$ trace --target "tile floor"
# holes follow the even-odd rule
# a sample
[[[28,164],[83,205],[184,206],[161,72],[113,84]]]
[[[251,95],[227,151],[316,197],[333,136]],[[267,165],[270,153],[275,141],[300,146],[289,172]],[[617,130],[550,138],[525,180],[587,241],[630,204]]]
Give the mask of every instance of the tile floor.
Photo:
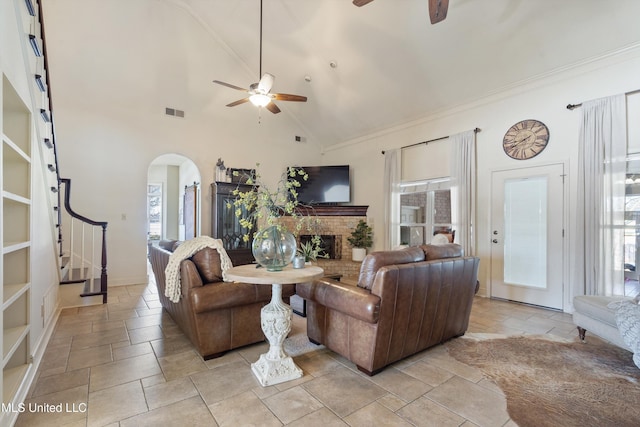
[[[296,357],[295,362],[305,371],[302,379],[268,387],[261,387],[250,371],[250,363],[268,348],[265,342],[230,352],[218,359],[203,361],[169,316],[162,311],[154,284],[111,288],[108,304],[62,310],[38,373],[25,405],[66,405],[62,412],[26,411],[18,417],[17,426],[232,426],[380,426],[514,426],[506,411],[505,397],[497,387],[483,378],[480,372],[449,357],[444,346],[438,346],[394,364],[372,378],[362,374],[349,361],[330,351],[323,349]],[[515,334],[552,334],[565,338],[578,339],[570,315],[527,306],[477,297],[474,303],[469,332]],[[304,331],[305,319],[294,315],[294,331]]]

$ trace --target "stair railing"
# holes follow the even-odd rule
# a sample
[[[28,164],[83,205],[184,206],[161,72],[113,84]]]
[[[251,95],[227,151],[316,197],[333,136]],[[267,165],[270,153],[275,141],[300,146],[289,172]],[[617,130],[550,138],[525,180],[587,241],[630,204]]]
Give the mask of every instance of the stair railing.
[[[107,303],[107,286],[108,282],[107,269],[107,254],[106,231],[108,223],[103,221],[95,221],[77,213],[70,206],[71,179],[61,177],[60,181],[64,186],[64,204],[65,210],[69,215],[68,228],[69,240],[63,238],[63,242],[68,241],[68,252],[69,262],[68,279],[65,283],[86,282],[85,290],[80,296],[103,295],[103,303]],[[99,248],[101,253],[99,265],[96,261],[95,251]],[[101,243],[96,246],[96,231],[101,233]],[[98,270],[99,272],[99,288],[95,283]],[[79,237],[75,232],[79,227]],[[86,232],[88,227],[91,232]],[[80,249],[76,250],[78,245]]]
[[[88,279],[84,291],[80,296],[103,295],[103,303],[107,303],[107,258],[106,235],[107,222],[95,221],[78,214],[70,207],[70,197],[71,181],[60,176],[51,86],[42,2],[37,1],[37,22],[39,22],[42,45],[43,66],[45,73],[45,87],[48,104],[49,116],[51,128],[51,140],[45,138],[44,144],[53,151],[54,162],[49,166],[49,170],[55,174],[56,187],[51,187],[57,198],[54,208],[57,217],[55,226],[58,228],[57,247],[61,270],[67,270],[71,278],[79,270],[84,277],[78,277],[78,282],[83,278]],[[69,251],[68,256],[70,265],[64,267],[65,243],[62,210],[60,206],[62,201],[61,192],[64,183],[64,207],[70,218],[69,225]],[[80,252],[79,257],[74,250],[75,243],[74,234],[75,223],[81,223]],[[95,261],[95,252],[96,248],[95,239],[96,231],[101,229],[102,240],[100,246],[101,254],[99,266]],[[86,243],[85,227],[91,227],[91,243]],[[91,247],[91,256],[87,259],[85,252],[86,245]],[[97,270],[100,272],[99,289],[95,284]],[[74,266],[75,262],[81,263],[79,269]],[[33,9],[33,3],[28,3]],[[65,281],[61,278],[61,284]]]

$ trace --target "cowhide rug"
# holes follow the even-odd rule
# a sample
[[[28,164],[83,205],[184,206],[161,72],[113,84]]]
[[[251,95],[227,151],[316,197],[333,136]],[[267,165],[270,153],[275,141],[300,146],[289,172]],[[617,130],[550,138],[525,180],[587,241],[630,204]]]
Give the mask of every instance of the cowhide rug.
[[[577,426],[584,427],[599,426],[640,426],[640,370],[632,362],[632,353],[611,345],[553,341],[539,336],[517,336],[495,339],[478,339],[464,337],[450,341],[446,344],[450,355],[460,362],[477,367],[500,387],[506,396],[508,412],[512,420],[522,427],[533,426]]]

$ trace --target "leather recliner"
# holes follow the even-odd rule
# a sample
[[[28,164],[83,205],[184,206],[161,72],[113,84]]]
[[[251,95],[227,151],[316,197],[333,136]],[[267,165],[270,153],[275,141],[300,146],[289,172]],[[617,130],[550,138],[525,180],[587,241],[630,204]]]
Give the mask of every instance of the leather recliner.
[[[221,356],[229,350],[266,340],[261,328],[261,308],[271,300],[271,286],[243,283],[223,282],[220,260],[217,250],[210,248],[202,249],[189,258],[181,261],[180,271],[182,295],[178,303],[171,302],[165,295],[165,269],[175,245],[171,241],[161,242],[160,247],[149,246],[149,256],[156,281],[161,304],[190,340],[205,360]],[[285,303],[295,292],[295,285],[283,285],[282,296]]]
[[[297,285],[297,294],[307,300],[307,335],[312,342],[321,344],[352,361],[360,371],[373,376],[389,364],[463,334],[467,331],[473,299],[477,289],[479,257],[464,257],[461,247],[457,244],[427,245],[395,251],[382,251],[369,254],[362,263],[357,287],[325,278]]]

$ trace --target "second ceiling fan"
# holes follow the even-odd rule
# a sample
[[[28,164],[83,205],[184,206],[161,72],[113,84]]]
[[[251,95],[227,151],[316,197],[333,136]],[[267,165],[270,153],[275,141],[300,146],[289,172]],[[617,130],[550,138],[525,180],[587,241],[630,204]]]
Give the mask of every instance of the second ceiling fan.
[[[429,0],[429,8],[430,20],[432,24],[435,24],[442,21],[446,18],[447,14],[449,0]],[[359,7],[363,6],[369,3],[374,0],[353,0],[353,4]]]
[[[260,0],[260,60],[259,70],[260,78],[259,82],[251,84],[248,89],[236,86],[222,81],[214,80],[213,82],[227,87],[241,91],[246,92],[249,96],[225,105],[231,107],[250,102],[256,106],[265,108],[276,115],[281,111],[277,105],[273,102],[274,100],[285,101],[306,102],[308,97],[297,95],[278,93],[270,93],[272,87],[276,76],[269,73],[262,74],[262,10],[263,0]]]

